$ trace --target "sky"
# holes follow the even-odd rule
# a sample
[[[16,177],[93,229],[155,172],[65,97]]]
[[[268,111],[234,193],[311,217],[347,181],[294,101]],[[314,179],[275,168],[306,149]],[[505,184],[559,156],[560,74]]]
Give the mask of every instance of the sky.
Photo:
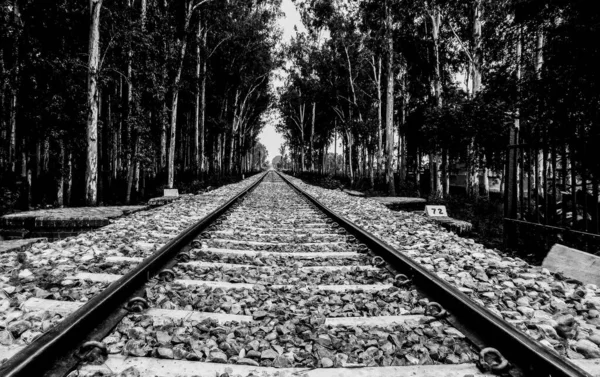
[[[268,122],[259,135],[260,142],[267,148],[268,154],[268,160],[270,161],[279,154],[280,145],[284,142],[282,135],[278,134],[275,129],[275,125],[278,121],[279,117],[278,111],[267,115]],[[284,14],[278,21],[279,26],[283,32],[282,43],[288,43],[294,34],[294,26],[297,26],[299,30],[304,30],[300,16],[292,0],[282,0],[281,9]],[[271,85],[275,88],[281,87],[284,81],[276,78],[274,74],[271,80]],[[276,74],[283,74],[283,71],[277,71]]]

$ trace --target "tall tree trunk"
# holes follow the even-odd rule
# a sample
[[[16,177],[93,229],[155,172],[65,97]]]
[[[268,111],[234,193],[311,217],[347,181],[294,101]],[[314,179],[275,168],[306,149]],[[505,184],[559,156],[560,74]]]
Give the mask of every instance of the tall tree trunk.
[[[517,83],[517,92],[516,107],[514,112],[515,116],[514,121],[514,131],[510,134],[519,135],[520,129],[520,107],[519,103],[521,99],[520,94],[521,77],[522,73],[521,69],[522,69],[521,63],[522,55],[522,29],[520,26],[517,31],[516,52],[515,60],[516,62],[515,78]],[[536,181],[535,187],[539,189],[540,186],[539,181]],[[514,144],[518,143],[519,141],[517,137],[515,137]],[[518,173],[515,173],[514,176],[518,178]],[[517,149],[512,148],[515,154]],[[537,176],[536,180],[540,178]],[[517,166],[519,164],[514,164]],[[518,195],[518,190],[516,190]]]
[[[233,174],[235,165],[234,164],[234,158],[235,142],[236,136],[233,129],[232,128],[230,141],[229,160],[229,174]]]
[[[504,192],[505,190],[505,206],[504,217],[511,218],[516,218],[517,214],[517,204],[519,192],[517,182],[518,178],[518,150],[515,148],[510,148],[507,152],[507,159],[506,176],[502,178],[505,182]],[[518,26],[515,50],[516,50],[515,59],[516,64],[515,75],[515,79],[517,83],[517,89],[514,113],[514,125],[510,128],[509,137],[509,144],[514,145],[519,143],[520,120],[520,110],[519,103],[520,99],[521,61],[522,48],[521,41],[522,26]],[[536,182],[536,187],[539,187],[539,182]]]
[[[104,155],[104,147],[107,142],[104,136],[104,132],[107,127],[106,121],[102,121],[99,123],[98,136],[98,169],[97,192],[98,192],[97,199],[99,205],[103,205],[104,197],[104,184],[103,180],[104,176],[103,171],[104,167],[103,163]],[[99,119],[103,119],[105,110],[103,104],[103,93],[100,88],[98,91],[98,96],[99,100],[98,104],[99,108]]]
[[[416,154],[416,166],[415,179],[415,183],[419,192],[419,195],[421,192],[421,178],[422,160],[422,156],[421,152],[418,148]]]
[[[112,127],[112,110],[111,95],[108,91],[105,108],[106,120],[103,126],[102,140],[103,146],[103,155],[102,161],[103,167],[101,175],[101,179],[104,183],[104,192],[106,193],[110,192],[111,181],[110,166],[111,157],[110,140],[110,134],[109,132]],[[107,198],[109,197],[105,197],[105,202]]]
[[[27,172],[27,156],[26,141],[23,137],[22,141],[21,152],[21,175],[23,182],[26,180]]]
[[[184,32],[177,44],[179,46],[177,68],[173,83],[173,93],[171,106],[170,129],[170,137],[167,161],[167,168],[168,172],[167,179],[167,185],[169,188],[173,188],[175,171],[175,163],[174,165],[175,156],[177,117],[178,100],[179,92],[179,86],[181,79],[186,52],[187,46],[187,33],[190,25],[192,8],[190,4],[187,8],[185,17]]]
[[[136,159],[135,164],[134,175],[133,190],[134,188],[136,195],[137,199],[140,187],[140,161]]]
[[[441,109],[443,105],[442,94],[441,74],[439,52],[439,32],[441,21],[439,6],[435,5],[430,16],[432,23],[433,56],[434,60],[434,65],[433,88],[436,101],[436,106]],[[432,194],[436,196],[443,196],[443,192],[441,183],[442,179],[441,174],[442,170],[448,170],[446,169],[440,169],[439,156],[437,152],[430,154],[430,182]]]
[[[20,12],[19,1],[14,0],[12,5],[13,17],[14,22],[17,26],[15,32],[14,44],[12,53],[14,54],[14,63],[11,76],[12,76],[11,84],[9,114],[10,138],[8,161],[12,172],[16,172],[16,147],[17,143],[16,138],[17,121],[18,101],[18,89],[20,85],[20,66],[21,62],[20,49],[20,42],[22,31],[22,21]],[[0,103],[0,107],[5,104]]]
[[[311,133],[309,142],[310,154],[310,171],[314,173],[314,157],[313,155],[314,151],[313,147],[314,137],[315,124],[316,108],[316,102],[312,102],[312,116],[311,129]]]
[[[8,152],[10,148],[10,141],[8,137],[8,126],[6,122],[5,95],[8,84],[7,81],[4,60],[4,47],[0,45],[0,116],[0,169],[6,169],[8,165]],[[3,144],[6,139],[7,144]]]
[[[472,95],[474,99],[481,90],[481,71],[483,60],[481,31],[482,26],[481,13],[482,13],[481,0],[476,0],[474,4],[473,15],[473,27],[472,31],[473,47],[472,82]],[[477,153],[478,148],[473,137],[469,145],[469,159],[471,162],[471,169],[468,173],[469,181],[469,188],[468,195],[472,197],[477,197],[481,192],[485,197],[489,196],[489,181],[487,177],[488,173],[487,167],[483,164],[483,180],[479,181],[480,165],[480,159]]]
[[[127,47],[127,65],[126,72],[127,76],[126,95],[125,116],[126,138],[126,162],[127,182],[126,203],[129,204],[130,192],[131,188],[130,183],[130,179],[133,175],[134,163],[134,139],[133,134],[134,132],[132,122],[133,98],[133,47],[131,41]],[[131,10],[133,6],[133,0],[128,0],[128,6]]]
[[[388,193],[391,197],[395,195],[395,186],[393,170],[393,154],[394,150],[393,145],[394,139],[393,141],[394,126],[393,122],[394,102],[394,85],[393,62],[394,57],[392,27],[392,16],[388,1],[386,1],[386,26],[387,58],[387,79],[386,102],[386,179],[388,186]]]
[[[168,112],[166,108],[166,103],[163,103],[163,110],[161,119],[160,148],[160,170],[162,173],[166,173],[167,159],[167,125],[164,120],[165,120],[167,112]]]
[[[305,138],[304,133],[304,127],[302,127],[301,134],[301,144],[300,146],[301,152],[300,171],[301,172],[303,172],[305,167],[305,153],[304,142]]]
[[[349,176],[351,184],[352,186],[354,183],[354,175],[352,152],[353,141],[352,138],[352,133],[351,129],[346,131],[347,137],[347,141],[348,163],[348,168]]]
[[[205,128],[206,106],[206,92],[207,56],[202,61],[201,73],[200,88],[200,118],[199,122],[200,134],[200,165],[201,163],[200,169],[203,173],[205,169]],[[207,37],[207,29],[205,26],[204,31],[202,38],[202,48],[205,52],[206,49]]]
[[[131,194],[133,186],[135,171],[137,164],[137,159],[131,161],[131,166],[128,170],[127,178],[126,197],[125,201],[127,205],[131,203]],[[139,143],[138,139],[137,132],[132,133],[132,155],[137,157],[138,147],[138,143]]]
[[[100,35],[99,31],[100,23],[100,16],[102,4],[102,0],[90,0],[90,8],[91,20],[90,25],[89,48],[88,81],[87,105],[88,109],[87,126],[87,152],[85,182],[85,200],[86,204],[92,206],[97,204],[97,172],[98,168],[97,149],[98,98],[98,90],[97,86],[99,62],[99,43]]]
[[[348,176],[347,171],[347,142],[344,133],[341,134],[342,142],[341,151],[342,163],[342,167],[341,172],[342,176]]]
[[[536,44],[535,67],[535,71],[537,80],[542,80],[543,57],[543,53],[544,37],[541,27],[536,34]],[[539,169],[538,170],[538,177],[536,177],[537,182],[543,182],[543,177],[548,175],[548,171],[543,168],[545,159],[549,156],[544,156],[543,147],[539,151],[537,156]],[[535,185],[538,189],[538,195],[545,195],[545,191],[547,188],[543,185]],[[545,164],[548,166],[552,166],[551,162],[550,164]],[[541,112],[541,108],[537,110]]]
[[[59,162],[59,166],[57,184],[57,206],[61,208],[64,206],[64,181],[65,159],[65,147],[63,138],[61,137],[59,140],[59,156],[58,160]]]
[[[481,72],[483,61],[482,38],[482,22],[481,18],[482,14],[481,4],[481,0],[475,0],[473,14],[473,27],[472,31],[473,45],[473,59],[474,61],[472,65],[472,91],[474,97],[481,89],[481,80],[482,82]]]
[[[141,20],[141,23],[142,31],[145,31],[145,27],[147,15],[147,0],[141,0],[140,6],[141,10],[140,16]]]
[[[123,111],[119,111],[119,118],[116,141],[116,163],[115,174],[114,179],[117,179],[122,169],[122,155],[123,137],[122,133],[123,129],[124,116]],[[119,75],[118,98],[118,102],[121,106],[123,103],[123,96],[124,92],[123,87],[123,78]]]
[[[444,147],[442,150],[442,165],[441,163],[442,169],[442,191],[444,196],[448,196],[449,194],[449,174],[448,149]]]
[[[378,119],[377,128],[377,174],[378,180],[381,173],[382,168],[383,152],[383,137],[382,133],[383,125],[383,114],[382,116],[383,109],[381,81],[382,73],[382,59],[380,56],[378,59],[378,69],[375,69],[375,64],[373,64],[374,70],[374,74],[376,78],[377,102],[377,115]]]
[[[218,175],[220,175],[221,171],[221,137],[222,137],[220,132],[217,137],[215,142],[216,160],[216,166]]]
[[[65,199],[67,207],[68,206],[70,206],[71,202],[72,185],[73,179],[72,158],[72,152],[70,149],[68,155],[67,160],[67,164],[66,175],[67,173],[66,182]]]
[[[40,140],[37,140],[36,145],[35,166],[35,179],[38,180],[41,174],[42,170],[42,146]]]
[[[16,168],[16,129],[17,121],[16,123],[17,103],[17,90],[13,89],[11,92],[10,105],[9,126],[10,124],[10,136],[9,155],[8,162],[11,167],[11,171],[15,172]]]
[[[237,152],[238,158],[238,167],[239,171],[238,172],[239,174],[243,173],[243,163],[242,159],[244,144],[243,130],[241,128],[239,133],[238,140],[238,148]]]
[[[409,106],[409,100],[410,96],[407,87],[407,72],[405,72],[402,83],[403,83],[402,107],[400,112],[403,131],[399,137],[400,138],[400,142],[403,146],[402,151],[400,171],[400,178],[401,182],[405,182],[407,175],[407,165],[408,153],[406,137],[407,129],[407,113]]]
[[[334,130],[334,176],[337,175],[337,143],[337,120],[334,120],[334,125],[335,123]]]
[[[201,159],[199,142],[200,136],[200,124],[201,102],[201,82],[200,84],[202,63],[201,50],[201,40],[203,33],[201,20],[198,23],[196,53],[196,78],[195,82],[196,86],[196,97],[194,123],[194,128],[192,144],[193,158],[193,171],[195,176],[199,176],[199,172],[201,163]]]
[[[327,174],[327,155],[328,145],[326,145],[323,147],[322,156],[322,168],[321,166],[322,172],[320,172],[324,175]]]
[[[374,189],[375,184],[375,180],[374,173],[375,169],[374,165],[375,159],[374,155],[373,150],[369,150],[368,155],[368,165],[369,173],[370,187]]]
[[[401,98],[400,117],[398,133],[399,133],[398,138],[398,171],[400,184],[404,184],[406,177],[406,160],[407,154],[406,149],[406,113],[408,105],[408,95],[406,81],[407,72],[406,69],[406,63],[403,58],[402,67],[402,73],[400,77],[402,97]]]
[[[119,141],[120,121],[120,117],[118,111],[116,115],[117,119],[117,125],[112,133],[112,142],[111,165],[112,169],[111,174],[111,179],[116,182],[118,171],[118,165]],[[115,85],[115,99],[120,99],[120,94],[119,89],[120,85]]]

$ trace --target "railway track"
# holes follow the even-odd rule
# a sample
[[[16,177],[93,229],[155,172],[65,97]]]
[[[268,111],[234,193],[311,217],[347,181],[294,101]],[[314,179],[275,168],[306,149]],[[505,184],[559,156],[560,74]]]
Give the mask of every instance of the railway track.
[[[15,355],[0,366],[0,376],[121,376],[224,376],[274,375],[343,376],[466,376],[470,375],[589,376],[584,371],[531,340],[383,242],[334,213],[276,173],[268,172],[255,186],[248,188],[154,253],[133,252],[125,256],[108,256],[101,263],[79,268],[65,280],[96,286],[99,293],[86,303],[35,297],[23,302],[24,311],[52,316],[54,325],[26,348],[13,348],[7,356]]]

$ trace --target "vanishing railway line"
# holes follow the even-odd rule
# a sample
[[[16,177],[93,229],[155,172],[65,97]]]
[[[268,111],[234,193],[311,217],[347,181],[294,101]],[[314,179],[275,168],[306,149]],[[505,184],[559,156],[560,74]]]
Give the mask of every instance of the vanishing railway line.
[[[27,309],[70,315],[0,366],[1,376],[68,375],[134,375],[181,376],[248,375],[252,373],[275,374],[279,369],[311,376],[400,376],[454,376],[500,374],[542,376],[586,376],[585,372],[536,343],[438,278],[373,236],[332,212],[274,172],[267,172],[263,178],[150,256],[135,254],[108,257],[100,264],[80,269],[70,279],[101,284],[105,289],[85,304],[32,297],[23,305]]]

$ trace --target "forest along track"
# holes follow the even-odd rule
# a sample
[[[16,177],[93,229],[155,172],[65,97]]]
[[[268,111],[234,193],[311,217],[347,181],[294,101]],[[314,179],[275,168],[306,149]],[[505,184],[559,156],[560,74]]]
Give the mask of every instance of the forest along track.
[[[178,258],[154,258],[162,267],[150,268],[150,275],[158,274],[136,293],[143,298],[130,301],[131,313],[119,308],[122,315],[102,326],[98,333],[83,338],[103,341],[89,343],[82,349],[76,343],[77,357],[68,354],[60,364],[67,369],[77,358],[92,362],[79,364],[71,376],[149,376],[212,376],[286,373],[313,376],[484,376],[493,373],[523,375],[522,370],[553,371],[553,376],[587,375],[549,353],[540,355],[550,366],[535,360],[531,364],[516,362],[521,369],[506,367],[501,356],[491,351],[480,357],[485,336],[474,335],[471,326],[483,321],[480,317],[462,318],[455,313],[452,317],[439,305],[430,301],[418,285],[419,281],[397,273],[392,267],[273,172],[268,172],[257,186],[210,225],[200,226],[204,231],[192,241],[192,232],[176,245]],[[67,278],[105,287],[153,262],[135,256],[119,257],[111,256],[98,265],[81,269]],[[79,310],[81,303],[35,298],[31,298],[22,305],[25,310],[65,316]],[[25,351],[3,365],[0,375],[23,375],[38,352],[37,340]],[[499,351],[508,351],[520,341],[515,338],[514,343],[503,340]]]

